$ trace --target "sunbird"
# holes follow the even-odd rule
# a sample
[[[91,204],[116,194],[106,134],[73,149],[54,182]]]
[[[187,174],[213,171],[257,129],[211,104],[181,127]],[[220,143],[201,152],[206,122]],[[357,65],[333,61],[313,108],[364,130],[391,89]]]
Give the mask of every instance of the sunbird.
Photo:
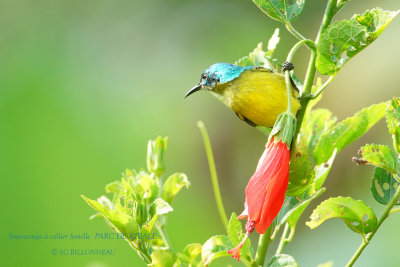
[[[250,66],[243,67],[227,63],[216,63],[207,68],[202,74],[200,82],[189,91],[185,96],[185,98],[197,91],[202,90],[208,90],[223,96],[229,108],[234,111],[239,118],[252,126],[260,126],[273,127],[278,115],[287,109],[287,92],[285,80],[285,76],[262,67]],[[295,115],[300,106],[298,98],[298,91],[293,88],[294,83],[291,80],[292,88],[292,110]]]

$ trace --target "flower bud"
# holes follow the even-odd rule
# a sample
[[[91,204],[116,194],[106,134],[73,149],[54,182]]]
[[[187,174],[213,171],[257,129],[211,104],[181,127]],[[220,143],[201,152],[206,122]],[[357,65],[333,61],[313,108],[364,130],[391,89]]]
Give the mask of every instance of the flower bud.
[[[148,215],[147,213],[147,209],[145,204],[138,202],[136,206],[135,212],[135,216],[134,217],[137,224],[141,226],[146,223]]]
[[[292,114],[285,112],[279,115],[272,130],[270,134],[270,138],[268,139],[274,138],[276,142],[281,141],[287,145],[288,149],[290,149],[290,146],[296,130],[296,119]]]
[[[166,149],[167,143],[167,137],[163,138],[159,137],[155,140],[151,140],[148,142],[147,161],[147,167],[149,171],[149,172],[153,173],[158,177],[159,177],[163,174],[165,170],[164,157],[164,150]]]

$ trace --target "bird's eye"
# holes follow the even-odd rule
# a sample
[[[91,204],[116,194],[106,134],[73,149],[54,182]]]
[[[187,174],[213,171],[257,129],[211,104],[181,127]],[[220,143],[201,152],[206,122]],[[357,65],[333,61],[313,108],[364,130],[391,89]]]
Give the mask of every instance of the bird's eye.
[[[204,80],[205,78],[206,80],[206,75],[204,73],[201,78]]]
[[[220,82],[220,79],[218,78],[213,77],[211,78],[213,82]]]

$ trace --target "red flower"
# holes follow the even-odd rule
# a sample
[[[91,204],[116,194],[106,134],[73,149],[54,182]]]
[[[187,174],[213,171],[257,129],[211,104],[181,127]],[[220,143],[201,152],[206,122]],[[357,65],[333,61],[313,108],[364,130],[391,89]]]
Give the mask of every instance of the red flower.
[[[290,151],[285,143],[280,141],[275,142],[273,137],[266,147],[266,148],[258,163],[256,171],[250,179],[245,191],[246,194],[245,209],[239,218],[243,218],[247,216],[247,219],[255,222],[255,227],[258,233],[263,234],[270,225],[279,212],[283,204],[286,190],[288,185],[289,175],[289,169]]]
[[[240,251],[242,245],[249,234],[255,228],[260,235],[265,232],[279,212],[283,204],[286,190],[288,185],[289,175],[289,169],[290,151],[285,143],[280,140],[276,142],[273,137],[268,144],[264,152],[259,161],[255,172],[249,181],[245,191],[246,196],[245,209],[242,214],[237,218],[241,219],[247,217],[248,222],[246,225],[246,237],[236,248],[228,251],[228,253],[239,259]],[[247,227],[249,225],[253,227]]]

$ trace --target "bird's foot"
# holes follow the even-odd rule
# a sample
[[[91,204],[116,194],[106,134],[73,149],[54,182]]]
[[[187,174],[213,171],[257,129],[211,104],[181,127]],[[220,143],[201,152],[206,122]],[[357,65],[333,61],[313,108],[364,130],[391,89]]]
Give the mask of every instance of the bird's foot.
[[[289,62],[285,62],[282,67],[282,71],[284,72],[285,71],[290,71],[294,69],[294,67],[293,63]]]

